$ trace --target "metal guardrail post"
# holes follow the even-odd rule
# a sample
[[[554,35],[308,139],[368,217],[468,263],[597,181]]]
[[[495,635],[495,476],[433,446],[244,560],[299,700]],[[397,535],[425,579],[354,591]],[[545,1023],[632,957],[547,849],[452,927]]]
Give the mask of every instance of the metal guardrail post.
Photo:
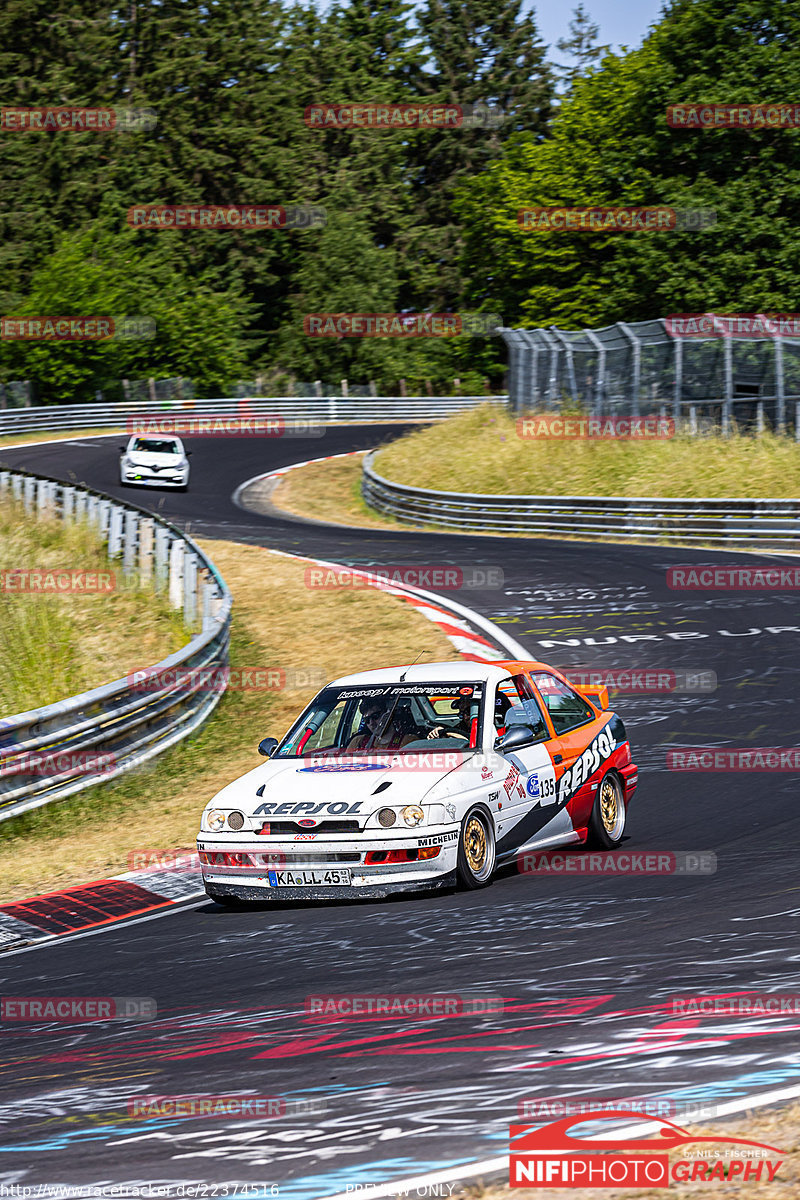
[[[123,517],[124,511],[119,505],[113,505],[111,509],[108,536],[108,554],[110,558],[118,558],[122,550],[123,534]]]
[[[138,561],[138,571],[140,579],[143,584],[148,585],[153,581],[154,573],[154,545],[155,537],[154,533],[155,523],[153,519],[142,517],[139,522]]]
[[[169,572],[170,536],[169,530],[158,523],[155,530],[154,565],[154,578],[156,590],[161,593],[168,585]]]
[[[76,488],[65,484],[62,488],[62,519],[66,522],[73,522],[75,518],[75,508]]]
[[[36,480],[29,477],[24,480],[23,487],[23,503],[25,511],[28,515],[33,515],[36,487]]]
[[[194,629],[197,617],[197,588],[198,576],[196,556],[190,552],[185,552],[184,557],[183,588],[183,608],[184,622],[187,629]]]
[[[184,605],[184,593],[183,586],[185,555],[184,543],[175,538],[170,545],[169,556],[169,585],[168,592],[170,607],[174,609],[182,609]]]
[[[123,554],[123,570],[125,574],[132,574],[136,566],[136,557],[137,547],[139,514],[133,510],[124,510]]]

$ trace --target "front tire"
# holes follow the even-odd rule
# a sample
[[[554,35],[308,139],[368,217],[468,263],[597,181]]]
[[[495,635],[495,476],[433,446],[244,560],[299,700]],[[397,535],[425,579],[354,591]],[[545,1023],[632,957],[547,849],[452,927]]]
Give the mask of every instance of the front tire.
[[[626,821],[626,810],[622,785],[616,772],[608,772],[603,778],[597,790],[588,827],[587,847],[605,849],[614,849],[621,843],[624,833]]]
[[[475,807],[465,817],[461,827],[457,860],[457,873],[459,881],[466,888],[472,890],[486,886],[491,880],[496,864],[496,846],[494,826],[490,816],[483,808]]]

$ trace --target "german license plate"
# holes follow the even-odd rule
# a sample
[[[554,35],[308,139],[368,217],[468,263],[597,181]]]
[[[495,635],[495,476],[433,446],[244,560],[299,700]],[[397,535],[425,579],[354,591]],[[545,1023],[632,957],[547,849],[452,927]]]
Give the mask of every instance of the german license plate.
[[[348,886],[351,882],[351,871],[344,869],[318,870],[281,870],[268,872],[268,878],[271,887],[337,886]]]

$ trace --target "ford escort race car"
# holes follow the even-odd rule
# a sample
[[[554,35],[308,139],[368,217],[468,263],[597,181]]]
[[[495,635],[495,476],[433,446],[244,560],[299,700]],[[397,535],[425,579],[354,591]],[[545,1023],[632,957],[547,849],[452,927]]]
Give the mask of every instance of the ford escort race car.
[[[498,866],[524,853],[578,842],[610,850],[621,842],[637,777],[622,719],[609,710],[606,688],[574,687],[558,670],[537,661],[510,661],[498,663],[448,662],[375,670],[338,679],[322,689],[282,739],[264,738],[258,749],[269,760],[223,788],[204,809],[197,844],[206,894],[223,904],[293,898],[378,897],[397,891],[488,884]]]

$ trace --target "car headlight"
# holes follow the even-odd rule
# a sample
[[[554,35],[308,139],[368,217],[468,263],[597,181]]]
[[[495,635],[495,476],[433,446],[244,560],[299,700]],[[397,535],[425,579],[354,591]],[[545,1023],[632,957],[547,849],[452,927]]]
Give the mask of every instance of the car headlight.
[[[210,810],[206,815],[205,823],[208,829],[212,831],[218,831],[223,828],[225,821],[225,814],[219,810]]]
[[[410,826],[417,826],[424,818],[424,811],[419,805],[408,805],[402,811],[402,817],[406,824]]]

